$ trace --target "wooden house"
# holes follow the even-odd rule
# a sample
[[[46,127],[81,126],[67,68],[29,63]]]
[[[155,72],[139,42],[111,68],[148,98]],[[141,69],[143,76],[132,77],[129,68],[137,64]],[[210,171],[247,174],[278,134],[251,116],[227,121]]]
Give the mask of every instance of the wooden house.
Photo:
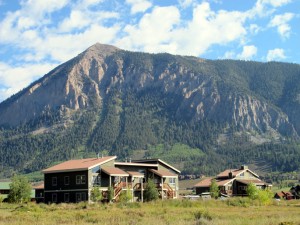
[[[132,201],[143,201],[143,192],[147,184],[148,179],[152,178],[156,184],[158,193],[162,199],[167,198],[178,198],[178,176],[180,171],[160,159],[142,160],[127,162],[116,162],[116,156],[108,156],[108,157],[71,160],[64,162],[44,170],[44,194],[45,202],[48,203],[91,201],[91,189],[98,188],[102,193],[104,199],[108,199],[108,191],[109,187],[113,187],[113,200],[117,201],[122,191],[131,191],[133,197]]]
[[[286,192],[283,191],[275,193],[274,198],[279,199],[291,200],[295,198],[293,194],[290,192]]]
[[[241,166],[241,169],[228,169],[220,173],[214,178],[207,178],[201,181],[194,186],[196,190],[196,194],[202,195],[200,194],[209,192],[212,179],[215,179],[220,191],[220,194],[224,196],[246,196],[247,185],[251,183],[255,184],[258,189],[264,189],[272,186],[268,184],[259,179],[259,176],[248,168],[247,166]]]

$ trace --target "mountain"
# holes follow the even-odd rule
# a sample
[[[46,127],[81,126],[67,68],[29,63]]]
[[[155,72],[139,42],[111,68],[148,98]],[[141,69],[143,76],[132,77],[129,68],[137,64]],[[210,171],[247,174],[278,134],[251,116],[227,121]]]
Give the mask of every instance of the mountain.
[[[165,54],[153,54],[125,51],[110,45],[95,44],[79,55],[54,69],[28,87],[0,104],[0,161],[3,171],[1,176],[7,176],[15,171],[28,172],[39,170],[56,161],[102,152],[106,154],[117,154],[119,158],[132,157],[162,157],[178,165],[186,173],[208,173],[241,163],[250,163],[258,165],[262,162],[273,171],[291,171],[299,169],[300,153],[298,142],[300,131],[300,120],[298,116],[300,112],[300,65],[275,62],[264,63],[247,61],[221,60],[207,60],[194,57]]]

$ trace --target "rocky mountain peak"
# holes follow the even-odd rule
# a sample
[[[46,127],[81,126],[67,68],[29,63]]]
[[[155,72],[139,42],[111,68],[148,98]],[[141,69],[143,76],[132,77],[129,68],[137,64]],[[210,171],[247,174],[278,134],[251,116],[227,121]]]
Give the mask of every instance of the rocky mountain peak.
[[[110,55],[111,55],[117,51],[118,51],[122,50],[114,46],[105,44],[95,43],[97,44],[95,44],[91,46],[86,50],[82,53],[80,54],[87,57],[106,57]]]

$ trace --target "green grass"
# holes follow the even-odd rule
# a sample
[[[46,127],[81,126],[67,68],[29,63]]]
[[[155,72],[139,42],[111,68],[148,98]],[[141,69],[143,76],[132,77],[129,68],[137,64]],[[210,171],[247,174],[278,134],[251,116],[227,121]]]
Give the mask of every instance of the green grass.
[[[201,224],[228,225],[239,225],[237,224],[250,225],[255,224],[257,225],[274,224],[278,225],[283,224],[300,224],[300,216],[299,212],[300,206],[300,201],[285,201],[275,202],[268,206],[260,206],[255,203],[243,204],[239,204],[242,199],[233,199],[230,201],[236,201],[236,205],[223,201],[218,201],[212,200],[208,201],[170,200],[146,203],[108,204],[86,204],[88,203],[50,205],[30,203],[29,204],[17,205],[5,203],[0,204],[0,225],[5,224],[15,225],[16,224],[29,225],[72,224],[79,225],[84,224],[133,225],[137,224],[149,225],[153,224],[158,225],[163,225],[170,224],[174,225]]]

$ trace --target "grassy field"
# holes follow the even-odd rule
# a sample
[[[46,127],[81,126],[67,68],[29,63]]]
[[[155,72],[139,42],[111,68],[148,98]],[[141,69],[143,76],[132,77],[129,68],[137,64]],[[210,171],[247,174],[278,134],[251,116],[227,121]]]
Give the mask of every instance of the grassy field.
[[[72,225],[91,224],[124,225],[136,225],[141,224],[146,225],[151,224],[160,225],[164,225],[168,224],[177,225],[195,224],[234,225],[240,224],[245,225],[296,225],[300,224],[300,201],[286,201],[274,202],[268,206],[260,206],[258,202],[252,202],[247,198],[242,199],[232,199],[228,201],[212,200],[206,201],[172,200],[160,201],[148,203],[106,204],[86,204],[88,203],[50,205],[30,203],[29,204],[17,205],[5,203],[0,204],[0,224],[8,224],[13,225],[17,224],[28,225],[68,224]]]

